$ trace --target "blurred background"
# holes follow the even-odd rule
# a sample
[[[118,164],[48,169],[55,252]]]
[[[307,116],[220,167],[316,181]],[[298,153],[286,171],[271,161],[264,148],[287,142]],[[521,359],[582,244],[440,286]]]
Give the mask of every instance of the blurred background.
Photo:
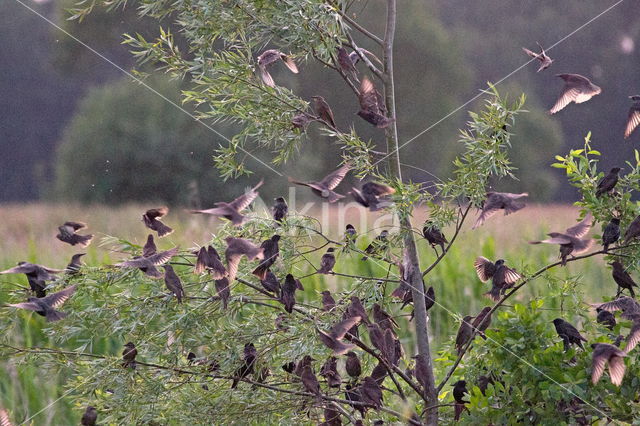
[[[114,204],[154,201],[178,205],[208,204],[232,196],[255,177],[221,185],[211,157],[223,139],[124,74],[115,67],[14,0],[5,1],[0,19],[0,100],[0,202],[71,201]],[[640,92],[640,57],[636,45],[640,40],[637,2],[624,2],[565,40],[548,53],[556,60],[550,69],[537,75],[535,62],[500,83],[499,90],[514,97],[526,92],[528,113],[520,116],[514,129],[513,159],[521,182],[497,183],[497,189],[531,192],[532,201],[573,201],[576,193],[562,181],[561,172],[548,167],[555,155],[580,146],[587,131],[593,131],[593,147],[603,152],[603,167],[624,164],[640,139],[640,132],[627,141],[621,139],[630,101],[627,96]],[[601,13],[609,4],[579,0],[524,2],[513,0],[486,0],[478,3],[461,0],[428,0],[409,2],[401,9],[396,51],[398,118],[401,141],[409,140],[478,94],[488,81],[496,82],[529,60],[520,47],[537,50],[536,42],[550,46]],[[126,71],[136,65],[126,46],[121,44],[123,33],[142,33],[150,38],[158,32],[157,24],[137,17],[133,6],[110,14],[98,7],[83,23],[66,20],[75,0],[26,1],[29,6]],[[411,142],[402,151],[405,177],[422,182],[434,179],[428,172],[444,178],[459,148],[457,128],[463,127],[469,110],[478,106],[481,98],[464,107]],[[353,116],[358,103],[336,74],[312,63],[301,63],[298,76],[285,71],[275,77],[278,82],[297,91],[305,100],[319,93],[332,105],[338,126],[345,128],[353,123],[363,136],[382,142],[383,134]],[[334,144],[311,129],[311,143],[284,171],[293,176],[320,177],[338,163]],[[546,113],[560,92],[563,82],[554,75],[563,72],[584,74],[603,88],[603,93],[582,106],[571,105],[553,117]],[[375,32],[383,33],[380,3],[361,1],[351,10]],[[146,83],[180,105],[179,91],[187,84],[157,76]],[[269,179],[263,191],[268,197],[284,191],[285,178]],[[212,124],[215,129],[230,138],[235,132],[227,126]],[[251,164],[256,173],[273,178],[264,166]],[[360,44],[375,52],[365,39]]]

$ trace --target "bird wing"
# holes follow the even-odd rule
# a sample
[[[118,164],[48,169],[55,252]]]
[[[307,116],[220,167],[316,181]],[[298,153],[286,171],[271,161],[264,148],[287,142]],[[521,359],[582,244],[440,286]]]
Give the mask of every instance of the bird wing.
[[[289,70],[293,73],[299,73],[299,71],[296,64],[293,60],[293,59],[286,55],[282,54],[281,57],[282,60]]]
[[[72,229],[74,231],[78,231],[78,230],[86,228],[87,226],[85,223],[79,222],[68,221],[63,224],[64,227],[68,227]]]
[[[196,263],[194,267],[194,274],[201,274],[206,271],[206,269],[210,262],[209,260],[209,256],[207,252],[207,248],[203,246],[198,250],[197,256]]]
[[[229,207],[225,205],[222,206],[204,210],[190,210],[190,213],[197,214],[206,214],[218,216],[224,216],[231,215],[235,212]]]
[[[635,105],[630,108],[626,125],[624,136],[625,139],[629,138],[633,132],[640,124],[640,106]]]
[[[624,349],[624,353],[628,353],[636,347],[640,341],[640,318],[634,321],[629,334],[627,338],[627,343]]]
[[[512,269],[507,267],[504,267],[504,282],[508,284],[512,284],[522,278],[522,277],[519,273]]]
[[[256,191],[263,183],[262,179],[258,184],[244,194],[232,201],[229,205],[238,212],[240,212],[248,207],[255,199],[260,194]]]
[[[36,269],[35,265],[31,264],[22,264],[24,265],[19,265],[1,272],[0,273],[1,274],[24,274],[33,273]]]
[[[161,218],[167,214],[169,210],[168,211],[168,207],[164,206],[166,207],[162,207],[155,209],[150,209],[145,212],[145,216],[146,216],[150,219],[156,219]]]
[[[640,313],[640,304],[634,299],[628,296],[624,296],[612,301],[604,303],[594,304],[590,305],[592,306],[606,311],[613,312],[621,310],[627,313]]]
[[[366,182],[362,187],[362,192],[367,193],[373,194],[376,196],[380,196],[389,195],[395,193],[395,189],[389,186],[375,182]]]
[[[575,102],[578,97],[582,92],[581,90],[575,87],[571,87],[566,83],[563,91],[552,108],[549,110],[550,114],[554,114],[558,112],[567,106],[571,102]]]
[[[67,299],[76,291],[77,285],[72,285],[58,292],[54,293],[42,298],[42,301],[46,303],[53,308],[58,308],[64,304]]]
[[[355,201],[365,207],[369,207],[369,203],[368,202],[364,197],[361,191],[354,187],[353,186],[350,192]]]
[[[178,246],[173,248],[153,255],[146,258],[151,264],[156,265],[161,265],[167,262],[174,256],[178,253]]]
[[[358,316],[353,316],[355,317],[348,318],[338,323],[333,326],[330,333],[331,337],[337,340],[343,339],[347,332],[354,326],[360,323],[362,317]]]
[[[20,302],[22,303],[12,304],[8,304],[8,306],[14,307],[16,308],[25,309],[33,311],[37,311],[41,310],[41,306],[34,302]]]
[[[592,383],[595,385],[600,379],[604,371],[607,359],[606,355],[600,351],[596,349],[593,354],[592,359]]]
[[[609,371],[612,384],[619,386],[621,385],[625,372],[626,367],[623,358],[619,356],[610,356],[609,363]]]
[[[522,49],[526,54],[535,59],[540,59],[540,55],[539,54],[532,51],[528,49],[523,47]]]
[[[13,426],[10,420],[7,410],[3,409],[0,409],[0,426]]]
[[[377,101],[376,90],[373,84],[369,78],[365,76],[362,80],[360,87],[359,96],[358,96],[361,109],[367,111],[371,111],[376,112],[379,110]]]
[[[237,275],[239,265],[242,254],[238,253],[228,253],[228,249],[225,255],[227,262],[227,267],[228,279],[231,284],[234,281]]]
[[[491,206],[487,205],[486,207],[481,210],[481,212],[473,226],[472,229],[475,229],[482,225],[486,220],[496,214],[500,209],[499,207],[495,206]]]
[[[538,244],[542,243],[555,244],[563,245],[566,244],[570,244],[573,240],[568,236],[562,235],[564,234],[560,234],[556,236],[551,238],[539,241],[533,241],[528,243],[533,244]]]
[[[572,254],[575,255],[579,255],[587,252],[592,246],[595,240],[591,239],[576,239],[574,240],[573,241],[573,250]]]
[[[330,190],[332,190],[338,186],[351,168],[351,164],[347,163],[325,177],[319,182],[320,185],[325,187]]]
[[[495,265],[488,259],[482,256],[476,258],[474,263],[474,267],[478,276],[480,280],[484,282],[490,279],[493,275],[495,271]]]
[[[275,83],[271,75],[267,70],[265,66],[259,66],[261,78],[265,85],[266,85],[273,88],[275,87]]]
[[[577,238],[581,238],[587,234],[591,228],[592,224],[592,215],[588,214],[582,221],[575,225],[566,229],[566,234]]]

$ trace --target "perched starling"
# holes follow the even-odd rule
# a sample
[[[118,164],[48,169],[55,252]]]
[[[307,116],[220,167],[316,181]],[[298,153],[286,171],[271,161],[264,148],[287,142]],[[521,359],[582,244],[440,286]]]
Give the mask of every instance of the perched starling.
[[[59,232],[56,236],[56,238],[73,246],[78,245],[83,248],[88,246],[93,238],[93,234],[85,235],[80,235],[76,233],[79,230],[86,228],[87,226],[86,224],[79,222],[73,222],[69,221],[58,227]]]
[[[492,307],[487,306],[482,309],[480,313],[476,316],[471,325],[473,330],[477,330],[481,337],[485,338],[484,333],[489,326],[491,322],[491,316],[490,312]]]
[[[55,309],[62,306],[76,290],[77,285],[72,285],[60,291],[44,297],[29,297],[26,302],[7,305],[12,307],[34,311],[38,314],[45,317],[48,323],[60,320],[66,317],[68,315]]]
[[[629,138],[634,131],[640,123],[640,95],[634,95],[629,97],[633,102],[633,103],[629,110],[628,117],[624,134],[625,139]]]
[[[85,253],[79,253],[73,255],[69,263],[65,269],[68,275],[73,275],[78,273],[82,265],[81,258],[83,256],[87,254]]]
[[[95,407],[91,406],[87,406],[85,411],[81,419],[81,425],[84,426],[94,426],[96,425],[97,417],[97,411]]]
[[[423,227],[423,234],[424,238],[428,241],[431,246],[435,248],[436,244],[440,246],[443,252],[448,241],[441,231],[430,221],[426,221]]]
[[[275,326],[277,330],[286,331],[290,328],[285,324],[287,319],[287,315],[283,313],[279,313],[276,317],[274,321]]]
[[[292,313],[296,301],[295,298],[295,292],[298,288],[296,281],[298,281],[291,274],[287,274],[281,289],[280,300],[284,305],[287,312]]]
[[[177,299],[178,303],[182,303],[182,300],[184,296],[184,290],[180,279],[174,270],[172,266],[167,264],[168,265],[163,265],[165,272],[164,278],[167,289],[173,293]]]
[[[331,311],[336,305],[335,299],[331,295],[330,291],[326,290],[321,292],[322,296],[322,310],[325,311]]]
[[[320,371],[320,375],[325,378],[329,387],[335,388],[339,388],[342,382],[339,374],[337,370],[337,358],[331,355],[327,360],[322,366]]]
[[[385,366],[383,362],[378,362],[374,368],[371,373],[371,378],[372,378],[379,384],[377,385],[382,385],[388,373],[387,367]]]
[[[458,381],[452,385],[454,387],[453,392],[453,396],[455,401],[459,403],[467,403],[469,402],[464,400],[464,395],[468,393],[466,386],[466,381],[464,380],[460,380]]]
[[[302,370],[301,379],[302,383],[305,389],[309,392],[320,396],[320,386],[316,376],[313,372],[311,366],[307,366]]]
[[[333,255],[334,249],[333,247],[328,248],[326,253],[322,256],[321,261],[320,268],[317,269],[317,273],[322,274],[329,274],[332,270],[336,262],[334,254]]]
[[[620,236],[620,227],[619,229],[620,219],[618,218],[612,218],[609,223],[605,227],[603,231],[602,239],[604,251],[608,250],[609,245],[613,244],[617,242]]]
[[[393,317],[383,310],[379,304],[374,303],[372,307],[372,314],[375,322],[384,330],[388,329],[393,331],[394,327],[397,328],[399,327],[397,323],[393,318]]]
[[[217,202],[214,208],[203,210],[191,210],[191,213],[200,214],[208,214],[223,217],[226,219],[231,221],[234,226],[240,226],[247,218],[240,213],[244,210],[255,200],[259,194],[256,190],[263,185],[262,179],[258,184],[244,194],[229,203],[223,202]]]
[[[292,117],[291,122],[293,129],[298,129],[305,130],[308,124],[312,121],[314,121],[314,117],[311,116],[306,113],[298,113]]]
[[[260,71],[261,78],[265,85],[271,87],[275,87],[275,83],[267,68],[278,60],[282,60],[283,62],[291,72],[297,74],[299,71],[295,63],[291,58],[280,51],[275,49],[267,49],[258,56],[257,61],[258,67]]]
[[[350,301],[351,299],[351,304],[347,307],[347,311],[350,316],[359,316],[366,325],[370,323],[368,316],[364,307],[360,299],[356,296],[351,296]]]
[[[560,256],[562,265],[566,265],[566,260],[569,255],[579,255],[588,251],[593,243],[593,239],[582,239],[589,231],[592,225],[592,218],[590,214],[587,214],[583,220],[577,224],[567,229],[564,233],[552,232],[547,234],[550,238],[545,240],[529,242],[532,244],[538,244],[543,243],[556,244],[560,244]]]
[[[364,251],[368,255],[372,255],[377,254],[380,252],[385,252],[388,246],[388,237],[389,233],[386,229],[381,231],[381,233],[368,245]],[[362,257],[363,262],[369,258],[366,255]]]
[[[360,387],[360,392],[362,397],[362,401],[375,407],[378,408],[382,405],[383,396],[382,391],[378,383],[374,378],[368,376],[364,378]]]
[[[378,349],[383,356],[387,357],[388,352],[386,343],[385,338],[384,332],[376,323],[372,323],[367,325],[368,332],[371,343],[376,349]]]
[[[474,317],[468,315],[463,318],[457,333],[456,338],[455,344],[456,350],[459,356],[461,354],[463,349],[472,337],[473,332],[472,321]]]
[[[355,352],[351,351],[346,353],[347,358],[345,364],[345,370],[349,376],[355,379],[359,377],[362,373],[362,369],[360,361],[358,356]]]
[[[222,307],[226,310],[228,305],[228,301],[231,295],[231,289],[229,279],[226,277],[222,277],[224,278],[218,280],[214,280],[214,284],[218,295],[222,303]]]
[[[360,105],[360,109],[357,114],[366,121],[378,128],[386,128],[394,121],[394,119],[386,117],[387,111],[384,99],[380,93],[376,89],[372,82],[366,77],[364,77],[361,82],[358,98]]]
[[[345,48],[341,46],[337,50],[337,61],[343,74],[351,76],[353,80],[357,80],[357,70],[354,62]]]
[[[557,318],[552,321],[558,334],[558,335],[563,341],[565,351],[569,350],[572,344],[576,344],[582,349],[584,349],[582,343],[587,341],[579,332],[575,327],[566,321],[560,318]]]
[[[149,257],[155,255],[157,252],[157,248],[155,244],[153,235],[149,234],[147,238],[147,240],[144,246],[143,247],[142,256],[145,257]]]
[[[314,101],[314,108],[316,113],[320,119],[326,124],[332,128],[336,129],[333,112],[328,104],[323,97],[319,96],[311,96]]]
[[[484,294],[495,301],[499,300],[501,295],[503,295],[507,289],[511,288],[522,276],[514,270],[506,266],[503,259],[499,259],[494,263],[487,259],[481,256],[479,256],[474,263],[477,274],[480,280],[484,282],[492,278],[492,289],[487,293]]]
[[[123,267],[138,268],[147,275],[154,278],[160,278],[164,275],[155,267],[161,265],[167,262],[178,253],[178,248],[176,247],[171,249],[145,257],[146,256],[137,256],[130,260],[125,261],[115,265],[118,267]]]
[[[342,181],[351,168],[351,164],[347,163],[325,177],[320,181],[302,182],[289,178],[289,181],[297,185],[301,185],[309,187],[315,195],[322,197],[327,199],[329,203],[333,203],[344,197],[344,196],[333,191]]]
[[[257,352],[253,343],[248,343],[244,345],[243,353],[243,357],[241,366],[235,372],[233,381],[231,387],[233,389],[235,388],[240,380],[246,377],[254,372],[255,363],[257,358]]]
[[[280,235],[273,235],[270,239],[263,241],[260,247],[263,249],[263,254],[264,258],[252,273],[256,276],[261,280],[265,280],[268,269],[274,264],[276,260],[279,255],[279,247],[278,243],[280,239]]]
[[[135,359],[138,352],[133,342],[129,342],[124,345],[125,347],[122,353],[122,357],[123,361],[122,366],[124,368],[130,368],[135,369],[137,365]]]
[[[608,311],[598,308],[597,311],[597,322],[604,325],[605,326],[611,330],[616,326],[616,320],[614,314]]]
[[[280,283],[275,274],[268,270],[266,274],[265,279],[260,281],[263,287],[268,291],[278,296],[280,295]]]
[[[272,212],[274,220],[278,222],[282,222],[285,217],[287,216],[288,212],[288,205],[283,197],[278,197],[274,199],[275,203],[272,208]]]
[[[352,386],[348,383],[345,388],[345,399],[351,402],[351,406],[356,410],[358,410],[363,417],[367,410],[367,406],[362,404],[362,399],[361,390],[360,386]]]
[[[415,360],[415,376],[418,383],[422,386],[423,390],[427,388],[428,376],[429,376],[428,367],[426,360],[424,355],[417,355],[413,357]]]
[[[550,110],[550,114],[554,114],[566,107],[569,103],[574,102],[577,104],[585,102],[591,99],[592,97],[601,93],[601,88],[593,83],[585,77],[577,74],[558,74],[555,76],[562,78],[565,82],[565,84],[562,92],[555,104]]]
[[[345,319],[334,325],[329,333],[318,329],[319,337],[323,344],[333,351],[333,355],[336,356],[342,355],[351,350],[355,347],[355,345],[342,342],[349,330],[360,322],[361,318],[358,316]]]
[[[357,237],[357,232],[353,225],[347,223],[344,236],[344,246],[342,250],[344,252],[349,252],[352,248],[354,250]]]
[[[342,421],[340,417],[340,412],[333,407],[335,406],[327,404],[324,408],[324,423],[321,424],[324,426],[342,426]]]
[[[601,343],[596,343],[591,345],[593,349],[592,360],[592,382],[595,386],[601,377],[605,369],[606,364],[608,363],[611,383],[617,386],[621,385],[624,375],[626,369],[623,358],[626,357],[626,353],[611,344]]]
[[[537,43],[541,50],[541,53],[536,53],[526,48],[522,48],[525,53],[531,57],[540,61],[540,66],[537,72],[540,72],[550,67],[553,61],[546,53],[543,47],[538,43]]]
[[[169,209],[166,207],[160,207],[162,208],[152,209],[148,210],[143,214],[142,219],[146,227],[157,232],[159,237],[163,237],[169,235],[173,232],[173,229],[163,223],[160,219],[168,213]]]
[[[294,372],[296,365],[296,363],[291,361],[282,365],[282,369],[286,372],[290,374]]]
[[[631,240],[640,236],[640,215],[639,215],[632,221],[625,233],[624,236],[625,237],[624,244],[626,244]]]
[[[217,251],[213,246],[209,245],[208,247],[201,247],[197,253],[197,257],[196,264],[194,268],[194,273],[201,274],[206,271],[209,272],[214,280],[219,280],[223,278],[227,275],[227,271],[221,260],[221,259]]]
[[[359,191],[356,187],[352,187],[351,194],[355,200],[357,202],[363,206],[369,208],[370,211],[374,212],[391,205],[389,201],[385,199],[379,199],[381,197],[395,193],[395,189],[386,185],[381,184],[374,182],[366,182]]]
[[[435,304],[435,292],[433,286],[430,286],[425,294],[425,310],[428,312],[431,307]],[[403,300],[403,307],[408,303],[413,303],[412,291],[406,291],[406,296]],[[412,321],[415,315],[415,308],[411,313],[409,321]]]
[[[225,253],[229,283],[233,283],[236,278],[241,257],[244,256],[250,261],[257,259],[264,259],[264,249],[255,245],[251,241],[240,238],[227,237],[225,239],[227,246]]]
[[[617,167],[613,167],[607,175],[602,178],[599,182],[596,189],[596,197],[599,197],[606,193],[612,192],[616,185],[619,179],[619,173],[621,168]]]
[[[315,361],[315,359],[309,355],[305,355],[301,360],[296,363],[293,373],[294,374],[299,377],[301,376],[303,371],[305,367],[310,366],[313,361]]]
[[[0,274],[26,274],[31,290],[36,293],[36,296],[41,298],[46,296],[46,281],[56,280],[55,274],[65,272],[65,270],[52,269],[41,265],[33,264],[26,262],[18,262],[18,265],[12,268],[0,272]]]
[[[0,426],[13,426],[9,417],[8,411],[2,408],[0,408]]]
[[[500,210],[504,210],[506,215],[517,212],[526,206],[522,198],[528,197],[528,193],[522,193],[518,194],[510,193],[488,192],[482,207],[481,212],[473,226],[472,229],[475,229],[482,225],[486,220],[495,214]]]
[[[626,319],[633,320],[640,317],[640,304],[634,299],[630,297],[624,296],[609,302],[593,304],[590,306],[609,312],[622,311],[622,317]]]
[[[623,265],[619,261],[615,261],[609,264],[612,266],[612,274],[614,281],[618,284],[619,288],[618,295],[621,293],[621,289],[628,289],[632,297],[636,297],[633,288],[638,286],[634,281],[632,277],[627,273]]]

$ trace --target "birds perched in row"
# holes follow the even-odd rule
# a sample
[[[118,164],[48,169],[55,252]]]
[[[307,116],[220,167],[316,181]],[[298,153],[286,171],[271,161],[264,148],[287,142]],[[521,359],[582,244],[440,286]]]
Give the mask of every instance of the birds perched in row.
[[[78,245],[83,248],[85,248],[89,245],[93,238],[92,234],[87,235],[83,235],[77,234],[77,230],[78,231],[87,227],[86,223],[69,221],[58,227],[59,232],[56,236],[56,238],[63,242],[67,243],[73,246]]]
[[[351,168],[351,164],[347,163],[342,166],[319,181],[302,182],[289,178],[289,181],[294,184],[309,187],[314,194],[322,198],[326,198],[329,203],[333,203],[345,197],[344,196],[333,191],[342,181]]]
[[[540,53],[536,53],[526,48],[522,48],[525,53],[534,59],[538,60],[540,62],[540,66],[537,72],[541,72],[550,67],[553,61],[546,53],[543,47],[538,43],[537,43],[540,49]]]
[[[293,59],[276,49],[269,49],[262,52],[257,58],[257,62],[261,78],[265,85],[271,87],[275,87],[275,83],[271,75],[268,71],[268,68],[276,62],[281,60],[292,73],[297,74],[299,71],[296,64]]]
[[[475,229],[482,225],[486,220],[495,214],[500,210],[504,210],[506,215],[519,211],[526,206],[522,198],[528,197],[528,193],[523,193],[517,194],[511,193],[491,192],[487,192],[485,200],[482,205],[481,211],[472,228]]]
[[[191,213],[200,214],[207,214],[215,216],[223,217],[231,222],[234,226],[238,226],[244,223],[247,218],[240,213],[248,207],[259,195],[257,189],[261,187],[263,183],[262,179],[258,184],[241,196],[228,203],[224,202],[219,202],[215,203],[216,207],[203,210],[191,210]]]
[[[552,232],[547,234],[550,238],[539,241],[531,241],[530,244],[537,244],[544,243],[560,245],[560,255],[562,266],[566,265],[566,262],[569,255],[576,256],[587,252],[593,244],[593,240],[589,238],[582,238],[588,233],[591,228],[593,219],[591,215],[587,214],[584,219],[577,224],[566,229],[563,233],[557,232]]]

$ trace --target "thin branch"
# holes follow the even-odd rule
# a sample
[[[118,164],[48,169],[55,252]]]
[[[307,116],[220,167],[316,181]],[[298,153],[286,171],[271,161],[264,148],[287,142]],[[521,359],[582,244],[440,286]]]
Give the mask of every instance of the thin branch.
[[[359,24],[345,13],[340,10],[336,9],[337,11],[348,24],[355,29],[382,47],[384,44],[383,40]]]

